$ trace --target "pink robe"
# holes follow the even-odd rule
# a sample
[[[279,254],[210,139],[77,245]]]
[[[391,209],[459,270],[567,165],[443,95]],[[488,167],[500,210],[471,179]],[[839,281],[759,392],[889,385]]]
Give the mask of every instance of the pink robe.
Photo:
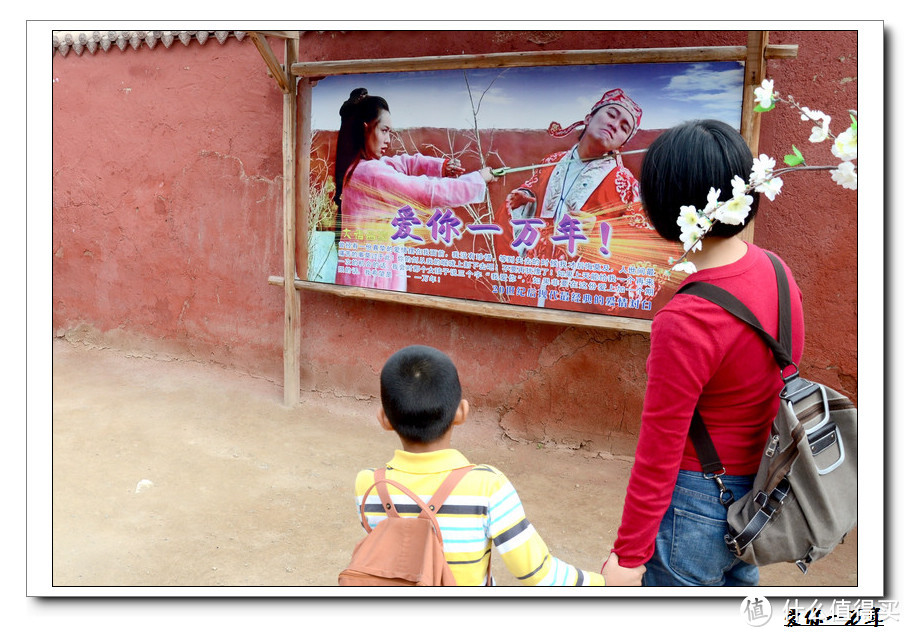
[[[381,158],[377,160],[361,160],[350,175],[342,193],[342,229],[339,245],[339,264],[335,282],[339,284],[403,291],[407,291],[407,274],[403,251],[405,247],[425,246],[418,241],[406,238],[406,227],[393,225],[402,208],[410,207],[418,220],[424,223],[437,208],[446,209],[484,201],[487,186],[479,172],[468,173],[456,178],[442,178],[443,159],[416,154]]]

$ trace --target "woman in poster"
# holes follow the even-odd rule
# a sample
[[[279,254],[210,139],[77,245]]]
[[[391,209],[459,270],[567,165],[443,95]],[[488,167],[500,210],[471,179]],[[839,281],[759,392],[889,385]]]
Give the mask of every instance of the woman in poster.
[[[407,291],[407,273],[403,251],[404,246],[422,245],[423,240],[413,233],[414,227],[422,225],[420,218],[435,211],[484,201],[487,184],[494,178],[489,168],[465,174],[458,160],[431,157],[420,154],[385,156],[391,141],[392,122],[388,103],[381,97],[369,95],[366,89],[360,88],[353,91],[340,109],[341,123],[337,141],[335,171],[336,193],[334,199],[340,213],[339,264],[335,282],[340,284],[401,291]]]
[[[580,260],[592,262],[612,262],[617,275],[622,266],[663,256],[667,247],[647,222],[640,205],[639,183],[623,163],[619,150],[638,132],[643,110],[619,88],[606,91],[583,119],[564,128],[554,121],[547,130],[552,137],[563,138],[582,127],[582,132],[577,143],[569,149],[555,153],[543,159],[542,164],[524,184],[509,193],[501,217],[510,219],[514,230],[511,250],[527,263],[528,258],[565,261],[564,280],[536,287],[532,281],[519,282],[532,292],[511,301],[542,307],[588,311],[596,311],[577,302],[565,302],[565,290],[556,290],[557,286],[565,288]],[[622,233],[621,242],[627,247],[624,254],[618,255],[611,251],[611,239],[618,231]],[[642,296],[642,290],[627,290],[627,297]],[[659,281],[650,297],[652,301],[662,286]],[[565,238],[585,241],[580,246]]]

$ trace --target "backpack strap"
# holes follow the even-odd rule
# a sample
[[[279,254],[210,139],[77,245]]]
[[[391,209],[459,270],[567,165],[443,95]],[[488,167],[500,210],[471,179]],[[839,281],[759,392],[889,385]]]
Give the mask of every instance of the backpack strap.
[[[427,504],[418,495],[400,483],[385,478],[386,467],[383,467],[374,471],[374,484],[369,487],[362,497],[360,510],[363,526],[369,533],[371,529],[366,518],[365,509],[367,498],[370,492],[375,487],[387,516],[392,517],[401,517],[390,495],[387,485],[392,485],[415,502],[420,509],[419,517],[430,519],[439,533],[439,527],[435,517],[435,512],[439,509],[463,476],[473,469],[475,465],[469,465],[450,472]]]
[[[428,503],[428,507],[431,512],[435,514],[441,507],[445,501],[463,477],[473,469],[475,465],[468,466],[453,470],[447,476]]]
[[[383,467],[374,471],[374,484],[381,502],[385,509],[389,517],[400,517],[400,516],[391,498],[388,490],[385,476],[386,468]],[[423,502],[417,496],[409,495],[419,504]],[[366,492],[364,496],[364,502],[366,499]],[[406,489],[403,492],[408,493]]]
[[[474,468],[474,464],[451,471],[431,499],[428,508],[435,514],[440,508],[462,478]],[[492,569],[493,554],[491,549],[490,556],[488,565],[486,585],[493,586]]]

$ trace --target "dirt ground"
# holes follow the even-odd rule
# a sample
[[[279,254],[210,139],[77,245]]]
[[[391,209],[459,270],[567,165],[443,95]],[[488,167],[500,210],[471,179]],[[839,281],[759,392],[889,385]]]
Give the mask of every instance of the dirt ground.
[[[361,401],[305,393],[298,407],[283,407],[280,383],[212,365],[176,360],[160,360],[58,339],[53,344],[53,586],[58,587],[331,587],[362,534],[354,507],[353,478],[360,468],[376,466],[391,457],[398,441],[375,423],[377,400]],[[489,414],[473,412],[471,422],[456,430],[453,441],[472,461],[498,466],[515,484],[529,517],[555,555],[585,570],[598,570],[617,531],[631,460],[507,439]],[[761,570],[762,586],[855,586],[857,582],[857,546],[855,530],[844,544],[803,576],[794,565],[777,565]],[[519,586],[498,559],[493,571],[499,585]]]

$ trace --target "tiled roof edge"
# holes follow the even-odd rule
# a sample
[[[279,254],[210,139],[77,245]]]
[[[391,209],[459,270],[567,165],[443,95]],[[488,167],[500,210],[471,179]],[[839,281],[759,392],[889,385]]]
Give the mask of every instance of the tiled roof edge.
[[[203,45],[212,36],[222,45],[231,36],[241,41],[246,35],[246,31],[95,31],[90,33],[67,33],[62,37],[55,33],[53,37],[53,51],[65,57],[71,50],[79,55],[86,51],[93,54],[99,49],[106,52],[114,45],[122,51],[129,46],[136,50],[145,45],[153,49],[159,42],[167,48],[178,41],[188,47],[193,40]]]

